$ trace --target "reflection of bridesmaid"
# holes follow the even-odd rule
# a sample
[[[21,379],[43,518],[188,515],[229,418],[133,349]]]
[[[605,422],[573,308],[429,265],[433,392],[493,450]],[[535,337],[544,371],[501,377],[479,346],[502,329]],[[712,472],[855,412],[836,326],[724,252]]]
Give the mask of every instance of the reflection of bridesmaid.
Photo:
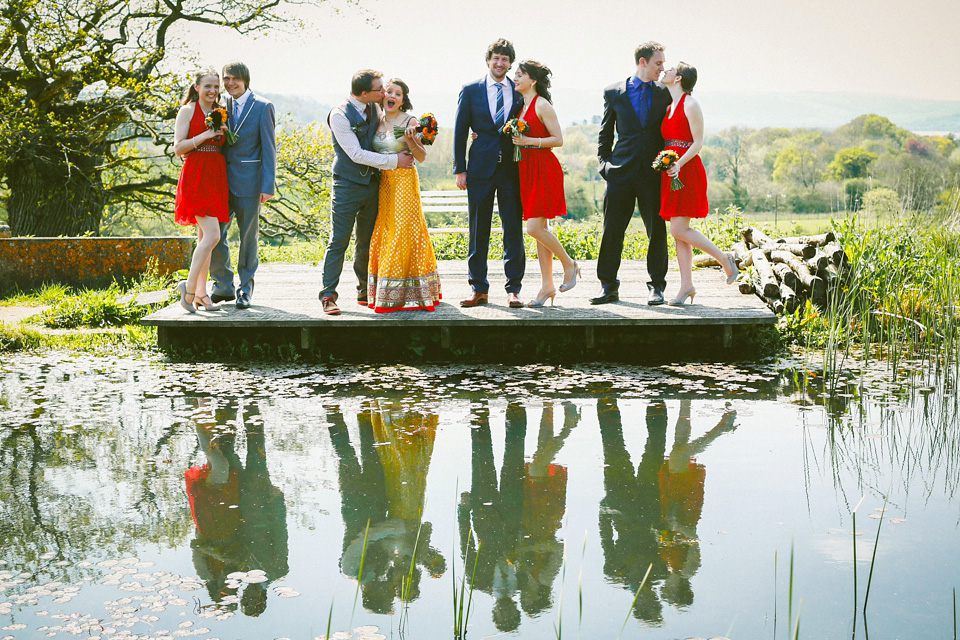
[[[242,412],[219,408],[211,412],[198,411],[195,424],[199,443],[207,460],[206,464],[188,469],[185,474],[186,487],[192,515],[197,528],[197,536],[191,544],[197,574],[205,581],[211,598],[219,604],[228,596],[235,596],[240,588],[226,579],[231,572],[259,569],[266,574],[267,581],[245,585],[239,601],[243,614],[256,617],[265,610],[268,584],[289,572],[285,502],[282,492],[271,483],[266,463],[264,431],[253,409],[247,419],[247,452],[244,466],[235,450],[236,430],[227,426],[231,417],[237,417],[236,425],[244,424]],[[200,399],[197,406],[201,409],[208,405],[208,400]],[[227,608],[234,609],[236,600],[228,601]]]
[[[360,574],[360,562],[363,557],[361,588],[364,608],[377,613],[392,613],[394,598],[403,595],[403,582],[409,578],[410,565],[416,548],[416,565],[409,591],[410,600],[417,597],[422,566],[434,577],[439,577],[446,570],[442,554],[430,546],[431,524],[420,520],[425,496],[426,480],[438,419],[435,415],[376,408],[359,414],[360,462],[353,449],[342,415],[336,411],[328,413],[331,439],[340,462],[339,473],[343,517],[345,529],[341,569],[345,575],[355,578]],[[367,538],[364,552],[364,534]]]
[[[634,613],[637,618],[652,623],[662,622],[662,607],[650,583],[666,578],[666,569],[658,553],[658,533],[660,518],[660,500],[657,474],[666,449],[666,405],[661,400],[648,405],[646,411],[647,441],[639,464],[635,471],[624,442],[620,412],[615,400],[601,400],[598,404],[598,416],[604,460],[604,480],[605,496],[600,502],[599,530],[604,557],[604,573],[613,581],[636,593],[649,566],[653,565],[647,585],[637,598]]]
[[[662,529],[660,554],[670,573],[665,582],[662,591],[664,599],[677,606],[686,606],[693,603],[693,594],[690,579],[699,567],[700,559],[698,537],[695,529],[702,514],[706,468],[694,458],[719,436],[735,429],[736,412],[731,410],[725,412],[716,426],[702,436],[691,442],[690,400],[682,400],[675,431],[675,441],[669,456],[662,465],[658,474],[660,490]]]

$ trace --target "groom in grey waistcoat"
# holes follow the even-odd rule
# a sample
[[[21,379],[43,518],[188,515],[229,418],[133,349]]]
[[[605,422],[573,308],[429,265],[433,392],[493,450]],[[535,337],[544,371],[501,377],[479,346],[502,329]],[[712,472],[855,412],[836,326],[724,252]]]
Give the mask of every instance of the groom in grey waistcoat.
[[[247,66],[236,60],[224,66],[222,73],[223,85],[230,97],[226,101],[229,129],[237,135],[237,142],[225,148],[229,193],[230,221],[236,218],[239,234],[239,244],[237,266],[239,281],[235,293],[227,238],[230,222],[220,224],[221,238],[211,254],[210,274],[214,282],[211,297],[215,302],[236,299],[236,307],[242,309],[250,308],[254,285],[254,278],[258,265],[259,207],[274,195],[276,166],[275,111],[272,102],[252,93],[249,88],[250,76]]]
[[[319,294],[324,314],[340,315],[336,291],[342,271],[345,253],[355,226],[356,230],[354,269],[357,278],[357,300],[360,305],[367,305],[367,290],[369,247],[377,216],[378,204],[379,171],[413,167],[413,157],[408,151],[397,154],[384,154],[373,151],[373,142],[380,120],[379,104],[384,96],[382,75],[379,71],[365,69],[355,73],[351,82],[351,93],[346,100],[331,111],[327,119],[332,135],[335,154],[333,164],[333,188],[331,200],[331,233],[325,255],[322,278],[322,289]]]

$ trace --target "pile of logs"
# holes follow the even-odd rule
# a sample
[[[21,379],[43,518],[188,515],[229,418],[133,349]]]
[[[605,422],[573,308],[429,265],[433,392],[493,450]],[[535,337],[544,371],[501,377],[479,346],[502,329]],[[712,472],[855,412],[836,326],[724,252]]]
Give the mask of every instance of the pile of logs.
[[[848,258],[832,232],[811,236],[772,239],[756,228],[751,227],[742,230],[743,241],[733,246],[732,252],[742,273],[738,282],[740,291],[745,294],[756,293],[777,314],[792,313],[808,299],[819,309],[825,308],[828,300],[828,292],[838,285],[845,276],[848,266]],[[697,256],[698,267],[708,263],[717,264],[710,256]],[[709,262],[699,259],[708,258]]]

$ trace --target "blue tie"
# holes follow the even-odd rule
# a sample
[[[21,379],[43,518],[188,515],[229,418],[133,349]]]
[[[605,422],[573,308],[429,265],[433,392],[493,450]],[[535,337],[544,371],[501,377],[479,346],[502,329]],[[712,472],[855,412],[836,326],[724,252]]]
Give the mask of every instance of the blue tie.
[[[639,98],[640,108],[640,112],[639,114],[642,126],[646,126],[647,118],[651,104],[652,93],[651,88],[652,82],[640,82],[640,94]]]
[[[504,115],[504,103],[503,88],[501,83],[494,83],[497,91],[496,102],[496,110],[495,123],[498,128],[502,128],[505,122]]]

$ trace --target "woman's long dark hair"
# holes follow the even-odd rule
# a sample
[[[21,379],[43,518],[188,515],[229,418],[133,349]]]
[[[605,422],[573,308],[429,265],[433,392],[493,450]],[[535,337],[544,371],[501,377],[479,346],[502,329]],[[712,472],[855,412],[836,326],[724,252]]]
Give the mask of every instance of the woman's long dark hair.
[[[211,75],[220,78],[218,73],[213,67],[208,67],[195,72],[193,81],[188,84],[185,88],[182,96],[181,105],[186,105],[192,102],[198,102],[199,96],[196,87],[205,76]]]
[[[535,92],[549,102],[551,102],[551,96],[549,91],[551,71],[548,67],[536,61],[530,60],[525,60],[519,64],[518,68],[536,82],[535,87]]]

